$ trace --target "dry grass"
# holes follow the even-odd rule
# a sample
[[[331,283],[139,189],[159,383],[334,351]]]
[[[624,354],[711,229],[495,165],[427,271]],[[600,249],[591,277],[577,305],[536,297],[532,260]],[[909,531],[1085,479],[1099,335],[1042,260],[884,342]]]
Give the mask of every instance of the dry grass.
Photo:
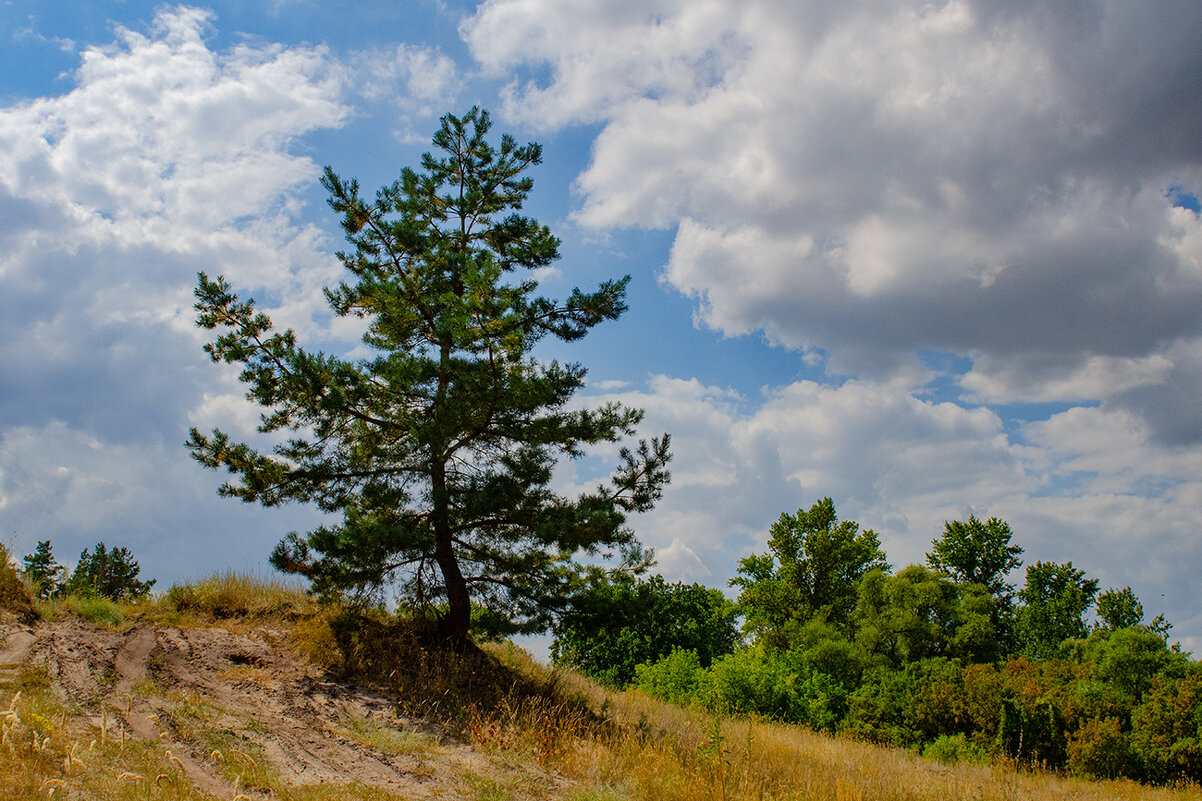
[[[637,691],[613,692],[577,675],[546,670],[520,651],[504,651],[503,645],[494,650],[508,665],[556,686],[560,695],[583,697],[604,722],[586,724],[549,707],[540,721],[538,713],[510,716],[522,726],[508,736],[510,741],[524,744],[529,753],[576,783],[566,797],[574,801],[735,801],[770,799],[809,801],[982,801],[1115,799],[1119,801],[1199,801],[1202,788],[1154,788],[1128,781],[1094,782],[1037,772],[1019,772],[1011,766],[941,765],[904,750],[816,734],[800,727],[752,720],[719,719],[703,711],[666,704]],[[548,739],[560,745],[552,751],[540,749],[539,743]],[[490,732],[486,740],[505,740]]]
[[[158,612],[162,614],[198,618],[205,621],[222,621],[231,620],[260,622],[266,620],[295,620],[313,616],[317,611],[317,603],[298,583],[275,578],[226,571],[196,582],[174,586],[160,599]]]
[[[364,677],[403,694],[411,713],[424,713],[456,729],[501,769],[485,776],[466,764],[451,779],[465,798],[500,801],[523,798],[552,798],[567,801],[926,801],[1083,801],[1090,798],[1123,801],[1200,801],[1200,788],[1151,788],[1127,781],[1095,782],[1017,770],[1009,766],[940,765],[907,751],[814,734],[802,728],[747,719],[719,719],[703,711],[668,705],[636,691],[612,692],[576,674],[541,667],[523,651],[505,643],[452,656],[432,646],[424,631],[384,616],[319,607],[293,585],[226,573],[173,591],[156,603],[121,608],[126,617],[178,616],[197,621],[276,620],[288,631],[289,642],[331,669]],[[0,800],[83,798],[104,800],[215,798],[192,786],[161,742],[119,738],[98,728],[92,714],[58,701],[46,676],[27,671],[14,686],[0,689]],[[390,801],[398,796],[356,783],[291,787],[264,767],[265,760],[219,725],[221,713],[200,696],[167,693],[165,715],[181,735],[223,755],[223,776],[253,797],[305,801]],[[364,720],[346,722],[345,735],[380,753],[425,759],[441,750],[435,738]],[[234,666],[227,680],[272,682],[261,667]]]

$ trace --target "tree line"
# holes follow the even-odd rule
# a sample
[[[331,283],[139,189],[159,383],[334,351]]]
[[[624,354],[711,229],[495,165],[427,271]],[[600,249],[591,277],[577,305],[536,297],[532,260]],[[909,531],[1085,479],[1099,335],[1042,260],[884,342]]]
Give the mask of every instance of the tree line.
[[[1024,563],[1007,522],[996,518],[949,522],[932,544],[925,563],[892,570],[875,532],[838,517],[829,497],[794,514],[783,514],[771,528],[767,551],[741,559],[732,586],[739,590],[734,602],[714,588],[631,577],[593,588],[559,621],[552,647],[552,658],[620,688],[634,686],[665,700],[700,705],[722,712],[757,715],[918,750],[936,758],[985,761],[996,758],[1105,778],[1123,776],[1154,782],[1202,781],[1202,667],[1168,639],[1171,626],[1160,614],[1150,621],[1131,587],[1105,589],[1070,563],[1038,562],[1027,566],[1021,588],[1008,579]]]
[[[55,558],[50,540],[39,541],[33,553],[25,556],[23,574],[34,596],[41,599],[50,599],[70,596],[107,598],[111,600],[135,600],[146,597],[156,583],[155,579],[140,580],[141,567],[126,547],[108,548],[103,541],[82,551],[74,569],[69,571]]]

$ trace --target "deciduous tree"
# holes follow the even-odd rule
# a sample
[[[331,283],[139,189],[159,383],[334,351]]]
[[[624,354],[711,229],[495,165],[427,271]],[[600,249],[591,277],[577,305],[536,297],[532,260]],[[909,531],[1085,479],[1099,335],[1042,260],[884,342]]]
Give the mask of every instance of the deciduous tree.
[[[1017,632],[1023,651],[1033,657],[1048,658],[1064,640],[1083,638],[1089,633],[1083,617],[1092,605],[1098,588],[1098,580],[1086,578],[1084,571],[1075,569],[1070,562],[1063,564],[1041,561],[1028,566],[1025,585],[1019,594],[1022,606],[1018,613]]]
[[[817,616],[841,628],[849,625],[856,603],[858,586],[862,577],[873,569],[889,569],[877,535],[870,529],[861,530],[855,521],[839,521],[832,500],[826,497],[807,510],[799,509],[795,515],[783,514],[770,530],[769,552],[740,559],[738,574],[730,583],[743,588],[738,600],[749,630],[771,647],[788,648],[797,629]]]
[[[697,653],[700,667],[708,667],[716,657],[733,652],[738,640],[735,607],[719,590],[696,584],[668,583],[659,575],[646,581],[628,580],[604,582],[576,600],[571,611],[558,622],[551,652],[556,661],[572,665],[615,686],[625,686],[634,679],[636,666],[641,663],[657,661],[677,648]]]

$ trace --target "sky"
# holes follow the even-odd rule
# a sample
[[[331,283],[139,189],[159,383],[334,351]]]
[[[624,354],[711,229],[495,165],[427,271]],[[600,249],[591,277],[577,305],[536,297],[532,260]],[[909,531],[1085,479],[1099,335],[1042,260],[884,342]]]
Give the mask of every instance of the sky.
[[[61,4],[0,0],[0,534],[19,555],[48,538],[63,563],[99,541],[128,548],[161,587],[226,569],[267,573],[266,554],[287,531],[315,526],[318,514],[302,505],[266,510],[215,495],[222,478],[193,462],[183,444],[191,425],[253,439],[258,419],[233,371],[208,362],[192,308],[196,272],[221,274],[309,347],[354,354],[359,330],[329,314],[319,289],[341,280],[339,229],[316,180],[325,164],[372,191],[418,161],[444,113],[487,107],[500,131],[545,147],[527,210],[562,238],[562,260],[543,276],[542,291],[556,297],[629,273],[629,313],[578,342],[542,351],[589,367],[588,403],[617,399],[646,410],[643,435],[673,434],[673,481],[656,509],[631,521],[667,578],[726,587],[741,557],[764,550],[770,523],[829,495],[841,516],[876,531],[895,567],[922,561],[946,521],[996,516],[1008,521],[1027,561],[1071,561],[1106,587],[1133,587],[1150,617],[1164,612],[1183,646],[1202,652],[1202,8],[1196,0],[933,1],[697,0],[418,0],[223,2],[192,6],[114,0]],[[559,487],[588,486],[615,456],[603,449],[561,469]]]

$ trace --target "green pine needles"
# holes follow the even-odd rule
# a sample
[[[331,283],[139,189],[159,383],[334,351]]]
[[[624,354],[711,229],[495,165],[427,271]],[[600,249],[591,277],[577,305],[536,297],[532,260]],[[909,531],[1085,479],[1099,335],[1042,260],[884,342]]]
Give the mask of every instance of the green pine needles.
[[[197,325],[223,332],[205,348],[215,362],[240,363],[249,398],[264,407],[260,432],[288,432],[291,438],[264,453],[217,430],[206,436],[193,428],[188,444],[199,463],[237,476],[219,492],[267,507],[296,500],[342,515],[342,523],[286,536],[271,555],[276,568],[309,577],[318,593],[371,593],[392,582],[412,607],[438,616],[445,636],[462,644],[471,625],[494,634],[545,630],[555,612],[598,569],[583,558],[607,553],[609,569],[640,570],[651,560],[626,524],[626,514],[651,509],[668,480],[669,435],[621,451],[620,464],[608,483],[572,499],[551,490],[553,467],[562,456],[578,457],[593,443],[618,441],[635,433],[643,412],[613,402],[591,410],[568,405],[587,373],[581,365],[534,361],[531,349],[547,335],[569,342],[624,312],[627,278],[603,283],[595,292],[574,291],[563,303],[540,297],[529,272],[558,260],[559,241],[545,226],[518,213],[533,184],[523,173],[541,160],[541,147],[502,136],[498,148],[485,138],[491,124],[487,112],[474,108],[461,118],[446,115],[419,170],[405,168],[399,180],[365,201],[355,180],[344,180],[327,167],[322,181],[352,249],[337,255],[353,278],[324,293],[334,313],[367,320],[364,341],[376,355],[354,362],[299,347],[293,331],[274,332],[269,318],[235,295],[224,279],[198,276]]]

